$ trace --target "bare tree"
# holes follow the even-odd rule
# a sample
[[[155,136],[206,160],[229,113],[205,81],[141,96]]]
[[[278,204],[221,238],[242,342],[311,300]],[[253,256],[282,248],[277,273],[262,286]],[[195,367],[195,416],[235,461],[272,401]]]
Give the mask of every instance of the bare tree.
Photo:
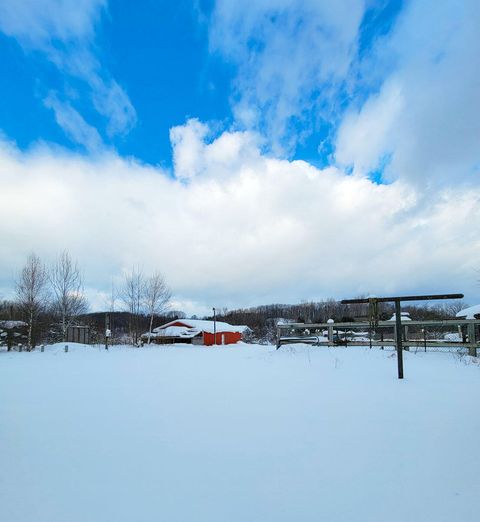
[[[144,290],[144,299],[145,309],[150,319],[149,326],[148,344],[150,345],[153,326],[154,315],[159,315],[166,312],[171,297],[171,293],[162,274],[158,272],[156,272],[146,280]]]
[[[28,334],[27,338],[28,348],[30,351],[34,346],[34,341],[33,336],[34,326],[38,316],[46,307],[48,297],[47,290],[47,284],[48,280],[46,268],[38,256],[33,253],[30,254],[24,267],[20,272],[16,281],[16,288],[17,302],[19,307],[26,316],[28,327]]]
[[[450,301],[445,303],[444,305],[445,313],[447,316],[455,318],[457,313],[464,309],[468,307],[468,306],[464,301],[460,300],[456,300],[454,301]]]
[[[88,311],[88,303],[83,291],[83,280],[81,272],[76,261],[72,260],[66,249],[59,257],[50,271],[49,277],[53,295],[53,310],[60,320],[63,341],[66,341],[67,331],[68,327],[72,325],[76,317]]]
[[[145,286],[145,280],[141,271],[137,268],[133,267],[131,272],[125,274],[124,279],[124,283],[120,293],[120,297],[130,315],[129,325],[130,335],[135,345],[138,341],[139,334],[140,316],[144,302]]]

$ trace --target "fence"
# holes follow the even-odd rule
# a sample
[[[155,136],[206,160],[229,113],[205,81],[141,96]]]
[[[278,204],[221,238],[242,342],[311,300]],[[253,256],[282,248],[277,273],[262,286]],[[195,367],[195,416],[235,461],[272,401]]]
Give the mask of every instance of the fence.
[[[379,321],[375,328],[366,322],[324,323],[294,323],[277,325],[277,350],[282,344],[305,343],[320,346],[376,346],[384,348],[395,347],[396,327],[394,321]],[[476,357],[480,343],[480,320],[456,320],[428,321],[402,321],[402,335],[404,349],[408,350],[412,348],[416,351],[463,350]]]

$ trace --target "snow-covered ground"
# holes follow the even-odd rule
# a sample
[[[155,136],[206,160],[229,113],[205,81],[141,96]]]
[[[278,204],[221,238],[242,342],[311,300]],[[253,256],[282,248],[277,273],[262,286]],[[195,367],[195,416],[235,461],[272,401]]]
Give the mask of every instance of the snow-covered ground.
[[[45,353],[0,353],[0,520],[7,522],[194,522],[421,521],[476,522],[480,515],[480,367],[474,360],[447,353],[405,353],[405,381],[397,381],[395,353],[373,349],[284,346],[280,349],[245,345],[211,348],[185,346],[140,348],[114,347],[109,350],[70,344],[66,354],[61,344],[46,348]]]

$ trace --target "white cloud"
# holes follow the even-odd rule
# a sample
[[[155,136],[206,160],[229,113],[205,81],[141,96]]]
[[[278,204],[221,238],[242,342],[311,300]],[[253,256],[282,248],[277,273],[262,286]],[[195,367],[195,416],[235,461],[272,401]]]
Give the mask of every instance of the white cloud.
[[[105,117],[107,134],[111,136],[128,132],[136,124],[136,112],[125,91],[110,75],[97,59],[94,49],[95,30],[107,5],[107,0],[30,0],[3,0],[0,4],[0,31],[16,39],[27,52],[39,52],[58,67],[61,72],[81,80],[88,86],[90,101],[100,115]],[[69,110],[75,110],[81,118],[76,118],[80,125],[78,131],[73,131],[74,118],[68,118],[67,128],[62,126],[63,119],[55,112],[56,120],[73,140],[77,135],[83,137],[84,127],[80,114],[69,104]]]
[[[396,65],[384,82],[380,93],[372,95],[360,109],[349,112],[338,133],[336,157],[340,164],[351,164],[358,173],[376,167],[384,154],[391,154],[391,162],[385,172],[388,179],[406,179],[419,183],[449,183],[461,181],[479,182],[480,150],[478,146],[480,136],[480,98],[477,91],[480,81],[480,69],[477,64],[480,47],[478,28],[480,21],[480,4],[475,0],[467,0],[461,3],[445,0],[434,2],[419,0],[407,4],[392,34],[380,42],[376,50],[378,61],[369,62],[369,67],[375,67],[381,62],[390,61]]]
[[[406,109],[400,87],[392,81],[386,85],[379,95],[375,95],[369,98],[360,111],[347,113],[344,118],[337,137],[336,158],[340,165],[347,166],[353,166],[355,175],[368,175],[369,172],[379,168],[383,156],[392,153],[390,146],[396,130],[396,123],[401,116],[401,112]]]
[[[191,119],[184,125],[173,127],[170,131],[170,138],[173,148],[173,161],[177,178],[186,180],[194,177],[202,170],[201,159],[201,154],[203,147],[205,138],[209,131],[208,126],[195,119]]]
[[[72,140],[84,146],[87,151],[92,152],[98,152],[103,146],[103,142],[97,130],[86,122],[80,114],[67,102],[61,102],[54,93],[50,93],[44,101],[46,107],[54,111],[56,122]]]
[[[312,118],[333,118],[338,110],[336,97],[349,72],[352,61],[356,57],[358,31],[365,9],[364,1],[343,0],[335,2],[327,0],[262,0],[247,3],[230,0],[217,0],[210,26],[210,43],[212,51],[219,53],[239,66],[233,103],[237,121],[246,128],[257,128],[264,132],[276,152],[292,149],[298,137],[299,129],[293,123],[301,121],[304,128]]]
[[[94,88],[93,95],[93,102],[97,111],[108,119],[107,132],[108,136],[123,135],[127,133],[132,129],[136,122],[136,112],[127,95],[115,80],[102,81],[97,75],[90,80]]]
[[[404,3],[390,31],[382,34],[381,22],[362,25],[364,15],[382,11],[382,2],[266,0],[246,4],[227,0],[217,0],[209,25],[211,51],[218,53],[237,67],[232,104],[236,122],[242,128],[259,130],[278,156],[293,151],[298,142],[315,131],[315,125],[324,120],[333,127],[335,158],[340,167],[349,166],[360,176],[383,167],[385,180],[406,179],[414,183],[447,184],[453,179],[477,184],[480,171],[480,97],[478,93],[480,69],[477,65],[480,48],[478,29],[480,22],[480,2],[469,0],[459,3],[452,0],[418,0]],[[359,40],[365,44],[359,53]]]
[[[92,37],[94,32],[94,24],[100,14],[101,10],[106,7],[106,0],[64,0],[60,1],[52,0],[3,0],[0,4],[0,28],[6,34],[20,39],[23,44],[35,48],[47,48],[56,40],[66,41],[79,40]]]
[[[225,132],[214,140],[207,140],[212,133],[209,126],[196,119],[189,119],[186,124],[174,127],[170,131],[170,138],[173,149],[174,170],[176,178],[182,180],[188,180],[200,175],[208,176],[213,173],[218,180],[222,177],[228,178],[232,173],[241,168],[246,168],[253,162],[257,162],[259,157],[258,147],[262,142],[259,136],[252,132]]]
[[[195,156],[202,168],[186,184],[162,171],[109,154],[95,160],[43,148],[25,154],[3,143],[0,149],[0,239],[2,250],[0,272],[8,277],[32,249],[48,260],[67,247],[85,268],[87,287],[108,293],[112,275],[136,265],[146,270],[161,269],[173,288],[177,303],[184,303],[189,311],[203,311],[213,305],[229,307],[335,296],[353,296],[363,292],[465,291],[469,296],[479,297],[475,282],[480,250],[477,231],[480,225],[480,190],[461,188],[430,192],[429,201],[421,204],[421,192],[401,181],[383,187],[360,177],[346,176],[336,168],[320,170],[302,161],[289,162],[262,155],[255,144],[255,138],[244,133],[225,133],[207,144],[196,136]],[[189,122],[182,131],[187,132],[202,124]],[[215,146],[228,142],[224,156]],[[245,163],[238,160],[237,151],[249,158]],[[3,280],[3,288],[12,282]]]

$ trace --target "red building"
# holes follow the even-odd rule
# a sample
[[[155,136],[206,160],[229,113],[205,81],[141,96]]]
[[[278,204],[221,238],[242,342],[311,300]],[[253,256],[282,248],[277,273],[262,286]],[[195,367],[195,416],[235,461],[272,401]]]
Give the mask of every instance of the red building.
[[[152,343],[161,344],[185,343],[209,346],[233,344],[241,340],[243,333],[249,329],[245,326],[231,325],[225,322],[217,321],[182,319],[172,321],[154,329],[151,335],[148,333],[142,334],[142,339],[148,343],[149,335]]]

